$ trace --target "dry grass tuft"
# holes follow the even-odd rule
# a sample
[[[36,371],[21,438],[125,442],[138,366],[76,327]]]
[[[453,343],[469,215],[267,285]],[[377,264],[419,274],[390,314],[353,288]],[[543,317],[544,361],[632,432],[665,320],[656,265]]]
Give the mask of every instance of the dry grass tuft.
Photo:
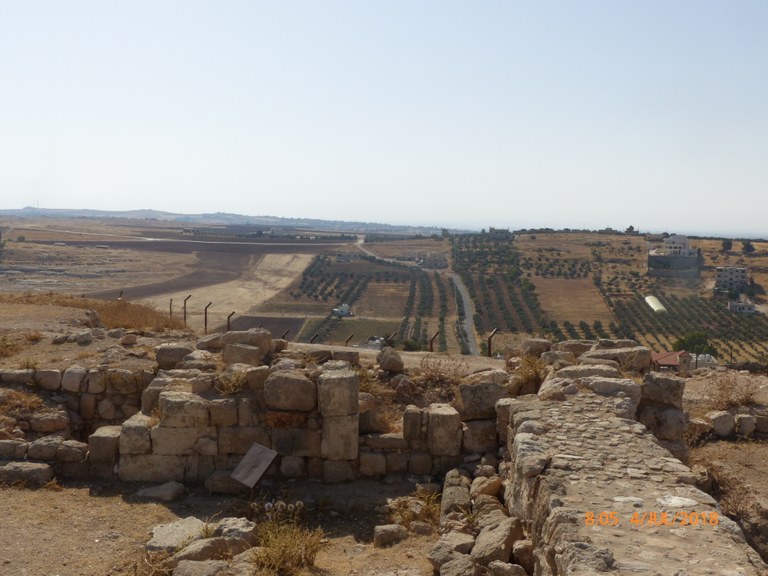
[[[215,388],[220,394],[229,395],[240,393],[247,383],[247,377],[246,372],[236,371],[218,373],[215,378]]]
[[[304,568],[313,566],[317,555],[324,542],[325,535],[321,528],[308,529],[300,525],[305,509],[303,502],[287,503],[281,500],[275,501],[255,501],[249,506],[257,524],[258,547],[251,552],[251,561],[257,569],[257,574],[272,575],[290,575],[297,574]]]
[[[544,363],[538,356],[526,355],[521,358],[515,377],[521,384],[523,388],[537,390],[546,376],[546,367]]]
[[[741,379],[730,374],[726,374],[714,380],[715,389],[710,399],[710,408],[716,410],[728,410],[738,407],[746,407],[756,405],[756,396],[759,389],[756,383],[750,379]]]
[[[463,377],[468,373],[469,369],[466,363],[458,359],[437,354],[430,354],[424,356],[420,364],[420,368],[417,377],[419,381],[423,382],[448,384],[452,386],[458,385]]]
[[[32,344],[40,342],[42,340],[43,336],[42,332],[37,330],[33,331],[28,331],[24,333],[24,338],[28,343]]]
[[[20,343],[6,335],[2,335],[4,336],[0,336],[0,358],[5,358],[13,355],[18,352],[22,348]]]
[[[168,567],[165,561],[171,555],[168,553],[161,553],[157,552],[153,553],[142,552],[138,558],[125,570],[121,572],[119,576],[171,576],[174,570]]]
[[[10,389],[0,390],[0,416],[5,416],[17,418],[31,414],[43,408],[44,404],[40,397],[29,392]]]
[[[58,492],[63,491],[63,488],[56,478],[53,478],[42,486],[42,489],[50,491]]]

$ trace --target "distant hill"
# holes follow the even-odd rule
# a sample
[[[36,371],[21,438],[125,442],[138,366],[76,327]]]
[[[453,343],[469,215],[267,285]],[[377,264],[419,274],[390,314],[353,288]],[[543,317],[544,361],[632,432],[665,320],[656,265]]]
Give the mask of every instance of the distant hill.
[[[140,220],[158,220],[192,224],[245,225],[254,225],[280,227],[372,233],[419,235],[441,234],[442,229],[434,226],[405,226],[380,223],[352,222],[337,220],[325,220],[309,218],[288,218],[272,216],[253,216],[220,212],[207,214],[181,214],[148,209],[124,211],[111,211],[84,209],[54,209],[26,207],[22,209],[8,210],[0,210],[0,216],[23,218],[93,218],[97,219],[112,218]],[[466,231],[450,229],[451,232],[464,232]]]

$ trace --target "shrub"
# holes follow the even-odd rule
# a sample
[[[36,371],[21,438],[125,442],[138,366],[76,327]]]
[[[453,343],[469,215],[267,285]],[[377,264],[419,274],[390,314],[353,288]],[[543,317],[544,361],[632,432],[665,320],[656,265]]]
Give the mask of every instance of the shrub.
[[[16,341],[5,335],[0,338],[0,358],[10,357],[21,349],[21,345]]]
[[[756,404],[756,396],[758,392],[758,386],[754,381],[739,379],[730,375],[725,375],[715,380],[714,383],[716,387],[711,398],[712,408],[716,410],[727,410],[741,406],[751,406]]]
[[[523,387],[530,388],[537,390],[544,379],[546,375],[545,363],[539,357],[531,355],[526,355],[521,358],[517,371],[516,377]]]
[[[223,372],[216,375],[215,380],[215,388],[219,393],[227,395],[236,394],[242,391],[247,381],[247,376],[245,372],[239,371],[233,371],[231,372]]]

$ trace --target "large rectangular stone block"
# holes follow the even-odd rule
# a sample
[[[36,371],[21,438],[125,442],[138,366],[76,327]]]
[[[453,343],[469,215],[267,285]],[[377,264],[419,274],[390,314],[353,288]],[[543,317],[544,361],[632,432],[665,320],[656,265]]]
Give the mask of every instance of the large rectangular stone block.
[[[88,439],[88,445],[89,453],[88,458],[91,463],[109,464],[114,465],[117,461],[119,453],[119,440],[121,432],[121,426],[103,426],[90,435]]]
[[[318,379],[317,387],[319,412],[324,416],[346,416],[358,413],[359,407],[358,401],[359,391],[359,384],[357,375],[349,370],[332,370],[322,373]]]
[[[403,436],[405,440],[409,442],[417,440],[420,438],[422,426],[422,410],[414,405],[408,405],[403,414]]]
[[[223,399],[217,399],[211,400],[209,405],[211,421],[211,425],[216,426],[236,426],[238,422],[238,406],[237,401],[233,398],[227,398]]]
[[[462,436],[461,419],[458,411],[448,404],[432,404],[428,409],[428,441],[429,451],[435,456],[450,456],[457,455],[461,452]]]
[[[209,423],[209,416],[208,401],[193,393],[173,390],[165,390],[160,393],[159,399],[160,415],[160,425],[164,427],[192,428],[197,427],[206,427]]]
[[[272,447],[269,435],[266,430],[260,427],[228,427],[219,429],[218,444],[218,451],[220,455],[231,454],[245,454],[253,443],[257,443],[268,448]]]
[[[87,372],[85,368],[77,366],[73,366],[67,369],[66,369],[62,376],[61,389],[66,392],[79,393],[84,383]]]
[[[137,413],[123,423],[120,434],[119,443],[119,449],[121,454],[147,454],[151,452],[151,446],[150,429],[153,423],[152,419],[148,416],[142,413]]]
[[[323,458],[334,460],[352,460],[358,458],[359,436],[359,419],[357,414],[349,416],[341,416],[325,417],[323,420],[321,453]]]
[[[313,411],[317,403],[317,389],[315,384],[301,372],[297,370],[274,371],[264,382],[264,397],[268,408],[279,410]]]
[[[500,444],[497,439],[496,420],[474,420],[463,423],[463,448],[464,452],[481,454],[488,453],[496,453]]]
[[[149,454],[145,455],[127,454],[121,454],[118,469],[118,476],[122,481],[153,482],[181,481],[185,480],[186,457],[182,456],[158,455]]]
[[[198,428],[170,428],[159,426],[151,430],[152,454],[183,455],[189,455],[195,452],[196,445],[199,439],[203,438],[216,439],[216,429],[212,427]]]
[[[272,429],[272,449],[284,456],[305,457],[321,457],[321,433],[316,430],[289,428],[285,429]]]

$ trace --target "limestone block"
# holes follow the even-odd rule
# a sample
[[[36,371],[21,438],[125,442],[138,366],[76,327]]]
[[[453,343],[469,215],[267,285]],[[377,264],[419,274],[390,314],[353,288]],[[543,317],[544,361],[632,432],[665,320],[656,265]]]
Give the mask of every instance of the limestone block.
[[[305,459],[300,457],[292,456],[283,456],[280,460],[280,471],[283,476],[287,478],[300,478],[305,474],[306,468]]]
[[[596,376],[607,378],[621,378],[621,373],[617,368],[609,365],[595,364],[579,365],[569,366],[560,369],[555,372],[555,376],[558,378],[579,379]]]
[[[362,476],[383,476],[387,473],[386,458],[383,453],[367,452],[361,452],[359,456],[359,471]]]
[[[106,390],[106,370],[90,369],[86,376],[86,389],[89,394],[103,394]]]
[[[14,459],[23,458],[27,456],[28,443],[21,439],[0,439],[0,459]]]
[[[408,444],[403,437],[402,433],[382,433],[377,434],[367,434],[360,437],[364,444],[374,450],[404,450],[408,448]]]
[[[355,350],[332,350],[332,360],[344,361],[348,363],[352,366],[359,366],[360,362],[359,352]]]
[[[476,539],[475,544],[470,554],[471,558],[479,564],[486,565],[490,562],[495,560],[506,562],[510,559],[514,542],[524,537],[522,525],[518,519],[510,517],[505,519],[495,527],[481,530]]]
[[[432,470],[433,460],[431,454],[424,452],[411,452],[408,463],[408,472],[413,475],[420,476],[430,475]]]
[[[219,429],[218,440],[218,452],[220,455],[227,454],[245,454],[253,443],[257,443],[268,448],[272,447],[270,438],[266,430],[260,427],[228,427]]]
[[[615,396],[622,394],[627,397],[637,406],[641,397],[641,389],[640,385],[630,379],[611,378],[599,377],[591,377],[584,380],[593,391],[597,394],[605,396]]]
[[[322,457],[332,460],[352,460],[358,458],[358,438],[359,430],[357,414],[347,416],[336,416],[323,418],[321,452]]]
[[[203,521],[191,516],[171,523],[155,526],[152,530],[152,537],[144,547],[149,552],[164,552],[173,553],[181,549],[186,545],[195,540],[200,539],[203,532],[206,527]]]
[[[61,387],[61,374],[60,370],[46,369],[35,371],[35,380],[40,387],[46,390],[53,391],[58,391]]]
[[[281,455],[299,457],[321,457],[321,445],[322,437],[320,431],[300,428],[277,428],[272,430],[272,449]]]
[[[322,416],[346,416],[358,413],[359,407],[358,402],[359,384],[357,375],[350,370],[327,371],[320,375],[317,382],[318,408]]]
[[[243,364],[251,366],[260,366],[264,357],[264,353],[259,347],[243,344],[229,344],[224,347],[223,356],[224,363],[227,365],[238,364]]]
[[[322,477],[324,482],[329,483],[348,482],[356,479],[356,473],[350,461],[342,460],[324,460],[322,463]]]
[[[264,384],[270,373],[270,368],[267,366],[250,367],[246,373],[248,388],[252,390],[263,390]]]
[[[158,407],[160,394],[170,382],[170,380],[163,378],[156,378],[142,391],[141,398],[141,411],[147,414],[151,413],[154,409]]]
[[[278,354],[288,348],[288,341],[284,339],[280,338],[273,338],[272,343],[272,354]]]
[[[681,439],[683,434],[686,430],[688,423],[685,413],[680,410],[669,405],[649,405],[638,414],[637,420],[643,424],[654,433],[655,436],[661,440],[675,441]]]
[[[572,365],[576,363],[576,356],[571,351],[559,351],[551,350],[541,354],[540,358],[545,365],[552,365],[556,363],[560,363]]]
[[[121,430],[121,426],[103,426],[90,435],[88,439],[88,457],[91,462],[115,465],[117,461],[119,450],[119,442]]]
[[[213,441],[216,439],[216,429],[212,427],[198,428],[170,428],[158,426],[151,429],[150,433],[152,445],[152,453],[162,455],[162,454],[173,455],[188,455],[194,453],[198,440],[202,438],[207,438]]]
[[[406,441],[410,442],[418,440],[421,436],[422,410],[414,405],[408,405],[405,410],[403,416],[403,436]]]
[[[121,454],[147,454],[151,452],[151,446],[150,429],[152,426],[152,419],[148,416],[142,413],[136,413],[123,423],[120,433],[119,440],[119,450]]]
[[[134,454],[121,454],[119,459],[118,476],[122,481],[151,482],[184,481],[185,477],[186,458],[182,456],[161,455],[149,454],[144,455]]]
[[[505,380],[504,384],[493,381],[481,381],[473,384],[463,382],[459,384],[455,404],[454,403],[463,421],[472,420],[486,419],[495,417],[495,405],[498,400],[509,395]],[[489,378],[493,377],[489,373]]]
[[[636,346],[632,347],[604,349],[588,351],[579,357],[580,362],[583,358],[596,359],[606,359],[616,361],[621,367],[638,372],[643,372],[649,370],[651,363],[651,353],[649,349],[643,346]]]
[[[520,565],[524,570],[529,571],[526,573],[533,573],[535,567],[534,554],[532,542],[529,538],[516,541],[513,545],[513,558],[516,564]]]
[[[165,390],[160,393],[159,399],[160,415],[160,425],[164,427],[172,427],[191,428],[208,426],[209,418],[208,401],[192,393],[170,390]]]
[[[768,434],[768,416],[764,416],[756,415],[755,418],[755,432],[762,434]]]
[[[202,350],[210,350],[217,351],[223,349],[224,345],[223,340],[223,333],[215,333],[208,335],[204,336],[199,339],[196,345],[197,349]]]
[[[37,460],[51,461],[55,460],[57,450],[59,446],[64,440],[61,436],[45,436],[30,443],[28,449],[28,459]]]
[[[209,405],[211,425],[216,426],[236,426],[238,422],[238,408],[237,401],[233,398],[223,398],[221,399],[215,399],[210,401]]]
[[[155,486],[153,486],[139,490],[134,494],[137,498],[154,500],[158,500],[166,502],[171,502],[177,500],[183,496],[186,490],[185,485],[179,482],[171,481]]]
[[[591,340],[568,340],[552,344],[551,350],[556,351],[564,351],[571,352],[576,357],[580,357],[583,353],[591,350],[595,342]]]
[[[559,370],[556,377],[548,377],[541,385],[536,395],[542,400],[555,400],[562,401],[566,400],[568,396],[574,395],[578,393],[578,388],[575,380],[568,378],[561,378]]]
[[[88,452],[88,444],[74,440],[65,440],[58,445],[56,452],[56,460],[60,462],[81,462],[85,460],[86,455]]]
[[[183,361],[185,356],[191,353],[193,349],[190,345],[182,343],[164,343],[154,348],[157,363],[161,370],[169,370],[175,368],[176,365]]]
[[[735,430],[737,434],[744,435],[751,435],[755,431],[756,425],[756,420],[754,416],[746,414],[738,414],[735,418]]]
[[[393,545],[408,538],[408,531],[404,526],[397,524],[391,524],[387,525],[379,525],[374,527],[374,535],[373,544],[375,548],[388,547]]]
[[[685,385],[685,380],[675,376],[653,372],[645,374],[641,388],[641,403],[652,402],[672,406],[682,411],[682,402]]]
[[[54,411],[38,412],[34,413],[29,419],[30,428],[35,432],[49,433],[64,430],[69,426],[70,420],[66,411],[60,409]]]
[[[552,344],[548,339],[533,338],[529,338],[523,340],[518,349],[518,356],[531,356],[540,357],[545,352],[550,350]]]
[[[725,411],[715,411],[706,414],[705,419],[711,423],[714,433],[719,437],[724,438],[732,435],[735,430],[735,419],[731,414]]]
[[[386,461],[386,474],[406,474],[408,470],[409,455],[405,453],[388,453],[385,455]],[[429,465],[431,469],[431,461]]]
[[[97,413],[99,417],[103,420],[113,420],[116,415],[116,409],[112,399],[108,398],[104,398],[97,403]]]
[[[80,395],[80,415],[83,419],[90,420],[94,419],[97,415],[97,398],[96,394],[84,393]]]
[[[9,485],[20,484],[32,488],[37,488],[41,487],[54,478],[53,471],[50,465],[41,463],[23,462],[8,462],[6,463],[0,463],[0,485]]]
[[[469,554],[474,545],[475,539],[473,535],[457,531],[450,531],[440,536],[439,540],[432,548],[428,555],[428,559],[437,572],[448,562],[463,555]]]
[[[61,388],[63,391],[77,393],[81,391],[81,387],[83,386],[87,372],[85,368],[78,366],[71,366],[62,373]]]
[[[400,355],[394,348],[386,347],[379,352],[376,359],[379,365],[382,370],[394,373],[402,373],[404,369],[404,364]]]
[[[497,425],[496,420],[475,420],[463,423],[463,451],[467,453],[476,453],[481,454],[489,452],[492,453],[497,452],[499,445],[496,432]]]
[[[194,452],[202,456],[218,456],[218,443],[217,439],[209,437],[200,437],[195,443],[193,448]]]
[[[434,456],[449,456],[459,454],[461,450],[462,438],[461,418],[457,410],[447,404],[431,404],[428,409],[428,427],[427,434],[429,450]]]
[[[0,378],[3,383],[22,384],[32,384],[34,381],[34,370],[30,369],[21,369],[17,370],[2,370],[0,373]]]
[[[222,335],[221,340],[222,347],[226,348],[226,346],[236,344],[252,346],[259,348],[263,356],[267,356],[271,353],[272,347],[272,338],[271,334],[268,330],[259,328],[243,331],[232,331],[226,332]]]
[[[238,416],[238,426],[252,426],[256,423],[254,422],[253,405],[250,398],[240,398],[237,400]]]
[[[309,411],[314,410],[317,404],[317,392],[316,385],[301,372],[296,370],[272,372],[264,383],[264,396],[266,404],[269,408],[280,410],[290,410]]]

